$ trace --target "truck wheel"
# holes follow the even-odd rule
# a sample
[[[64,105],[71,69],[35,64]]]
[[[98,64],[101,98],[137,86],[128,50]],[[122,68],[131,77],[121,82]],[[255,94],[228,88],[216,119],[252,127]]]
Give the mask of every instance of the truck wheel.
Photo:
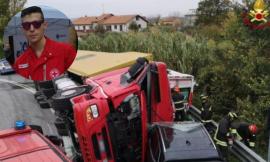
[[[39,101],[39,104],[42,109],[49,109],[51,107],[49,103],[46,101]]]
[[[64,110],[72,111],[72,104],[70,100],[71,98],[75,97],[84,93],[86,93],[87,89],[83,87],[77,87],[79,88],[75,88],[66,90],[59,92],[58,92],[53,96],[52,97],[52,108],[56,111],[66,111]]]

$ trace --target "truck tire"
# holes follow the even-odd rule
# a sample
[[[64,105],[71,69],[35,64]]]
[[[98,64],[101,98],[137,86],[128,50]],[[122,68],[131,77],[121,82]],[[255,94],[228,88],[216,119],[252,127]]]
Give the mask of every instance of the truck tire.
[[[66,90],[59,92],[52,96],[52,108],[56,111],[64,111],[69,110],[67,111],[72,111],[72,104],[70,100],[72,98],[87,92],[87,88],[83,87],[77,87],[79,88],[75,88]]]
[[[42,109],[49,109],[51,107],[49,103],[46,101],[39,101],[39,104]]]

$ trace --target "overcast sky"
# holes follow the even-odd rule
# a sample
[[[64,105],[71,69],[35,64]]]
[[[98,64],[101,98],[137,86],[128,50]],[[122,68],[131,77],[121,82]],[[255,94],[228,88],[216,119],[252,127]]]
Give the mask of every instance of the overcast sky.
[[[159,14],[164,17],[176,13],[183,15],[189,12],[189,9],[196,9],[200,0],[45,0],[27,0],[26,7],[34,5],[44,5],[52,7],[61,11],[70,18],[76,18],[82,16],[97,16],[103,13],[103,11],[106,13],[112,13],[116,15],[133,14],[139,14],[143,16],[155,16]]]

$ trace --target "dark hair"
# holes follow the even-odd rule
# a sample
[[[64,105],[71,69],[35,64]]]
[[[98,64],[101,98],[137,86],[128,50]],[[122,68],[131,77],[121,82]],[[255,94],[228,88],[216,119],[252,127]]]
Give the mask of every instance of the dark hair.
[[[33,13],[40,13],[41,15],[42,20],[44,20],[44,16],[42,11],[40,7],[36,6],[33,6],[26,8],[21,11],[21,18],[26,17],[24,16],[29,15]]]

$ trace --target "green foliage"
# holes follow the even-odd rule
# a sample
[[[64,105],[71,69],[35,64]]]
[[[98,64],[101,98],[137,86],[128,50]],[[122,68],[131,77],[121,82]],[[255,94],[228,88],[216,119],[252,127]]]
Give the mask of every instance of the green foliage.
[[[201,69],[197,78],[200,83],[199,91],[202,93],[206,84],[209,88],[208,91],[213,101],[215,114],[219,115],[219,119],[226,111],[233,109],[237,110],[240,115],[240,120],[257,124],[261,130],[258,136],[258,146],[257,151],[264,154],[267,145],[266,141],[265,124],[267,110],[270,106],[270,75],[270,56],[268,51],[270,50],[270,37],[269,39],[270,30],[268,27],[263,30],[253,30],[243,24],[241,17],[240,9],[228,13],[228,18],[223,21],[219,27],[220,32],[213,36],[209,36],[213,38],[207,42],[215,52],[214,53],[213,63]],[[199,34],[206,35],[203,32]],[[210,27],[208,31],[212,31]]]
[[[18,13],[18,12],[22,10],[27,0],[8,0],[9,2],[9,12],[11,17]]]
[[[2,39],[4,33],[4,29],[11,17],[15,15],[15,14],[21,10],[26,2],[26,0],[0,0],[0,38]],[[2,50],[2,44],[0,44],[1,45],[0,48],[1,48],[0,53],[0,58],[3,51]]]
[[[209,56],[213,51],[209,50],[207,46],[207,41],[200,39],[194,39],[185,35],[180,32],[162,32],[156,28],[149,32],[129,33],[115,33],[109,32],[99,36],[93,34],[79,42],[79,49],[89,50],[111,52],[117,52],[134,51],[150,53],[154,53],[154,59],[166,62],[169,67],[178,70],[182,72],[189,73],[196,75],[199,71],[200,67],[208,63],[211,58]],[[196,61],[201,60],[203,61]]]
[[[102,34],[106,32],[105,27],[104,29],[103,25],[99,24],[95,27],[95,33]]]
[[[139,27],[136,22],[133,21],[129,26],[129,30],[137,32],[139,29]]]
[[[227,14],[231,7],[231,2],[227,0],[202,0],[201,2],[200,0],[196,13],[197,11],[198,19],[196,20],[196,24],[199,25],[206,25],[215,24],[219,24],[226,18]]]
[[[9,1],[5,0],[0,0],[0,36],[2,39],[4,28],[6,25],[8,21],[9,17],[9,9],[8,11],[9,5]]]

